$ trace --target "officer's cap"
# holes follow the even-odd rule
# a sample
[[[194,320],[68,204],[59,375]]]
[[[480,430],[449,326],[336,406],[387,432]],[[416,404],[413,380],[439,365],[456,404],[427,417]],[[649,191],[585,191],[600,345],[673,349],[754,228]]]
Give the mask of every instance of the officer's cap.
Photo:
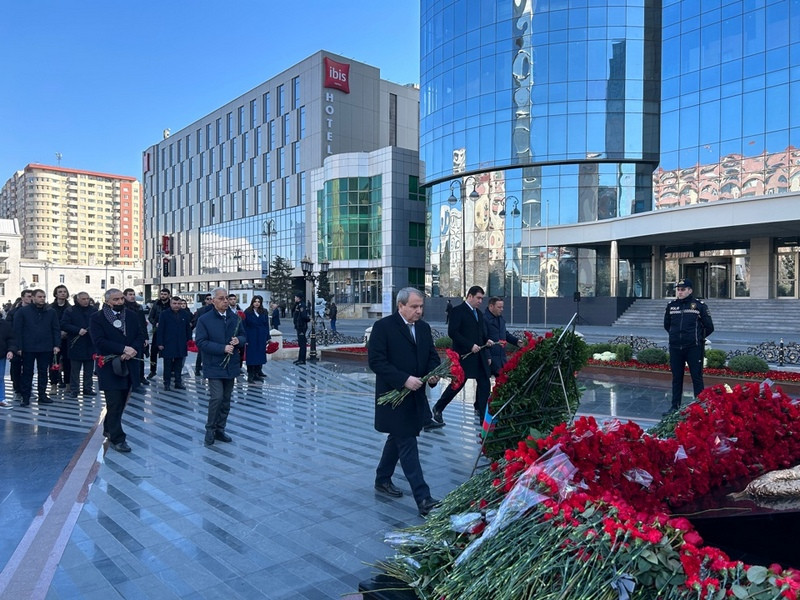
[[[693,290],[693,283],[691,279],[687,278],[682,278],[678,280],[676,284],[676,288],[692,288]]]

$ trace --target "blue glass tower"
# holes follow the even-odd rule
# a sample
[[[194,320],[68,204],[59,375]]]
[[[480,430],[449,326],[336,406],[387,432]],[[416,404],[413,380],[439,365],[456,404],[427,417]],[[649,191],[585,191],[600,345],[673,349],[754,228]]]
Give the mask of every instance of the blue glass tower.
[[[429,291],[435,296],[459,296],[471,284],[484,285],[489,293],[515,298],[530,320],[539,299],[584,297],[613,298],[662,297],[680,275],[702,280],[702,295],[724,298],[781,295],[777,269],[766,284],[752,289],[749,274],[751,260],[764,261],[762,244],[720,230],[713,211],[682,210],[668,217],[662,209],[796,193],[800,183],[800,0],[737,0],[724,2],[657,0],[422,0],[420,149],[431,214]],[[669,239],[678,217],[686,229],[697,229],[696,239]],[[780,238],[768,251],[775,261],[791,240]],[[800,292],[794,282],[784,282],[795,296]],[[705,221],[714,232],[704,236]]]

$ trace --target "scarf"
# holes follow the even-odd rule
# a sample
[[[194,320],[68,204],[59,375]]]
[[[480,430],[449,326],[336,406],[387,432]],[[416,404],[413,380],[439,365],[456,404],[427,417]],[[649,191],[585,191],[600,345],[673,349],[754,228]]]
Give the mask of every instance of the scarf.
[[[126,336],[126,325],[124,312],[125,308],[123,306],[118,317],[116,316],[115,312],[108,304],[104,304],[103,309],[103,313],[106,318],[110,324],[119,330]],[[122,324],[118,328],[114,323],[118,321]]]

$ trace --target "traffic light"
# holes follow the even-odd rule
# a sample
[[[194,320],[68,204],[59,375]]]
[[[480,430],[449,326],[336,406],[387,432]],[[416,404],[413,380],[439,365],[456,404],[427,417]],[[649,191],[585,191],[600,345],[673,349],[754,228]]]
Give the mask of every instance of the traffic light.
[[[171,259],[165,256],[162,260],[162,274],[165,278],[170,276],[170,265]]]

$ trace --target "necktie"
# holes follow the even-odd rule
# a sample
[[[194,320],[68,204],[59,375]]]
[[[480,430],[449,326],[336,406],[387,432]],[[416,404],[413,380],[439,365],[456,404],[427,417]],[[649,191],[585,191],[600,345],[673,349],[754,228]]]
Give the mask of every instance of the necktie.
[[[477,310],[474,308],[472,308],[473,313],[476,320],[477,321],[478,321],[478,317]]]
[[[414,325],[413,323],[409,323],[406,325],[408,325],[411,336],[414,341],[415,343],[416,341]]]

